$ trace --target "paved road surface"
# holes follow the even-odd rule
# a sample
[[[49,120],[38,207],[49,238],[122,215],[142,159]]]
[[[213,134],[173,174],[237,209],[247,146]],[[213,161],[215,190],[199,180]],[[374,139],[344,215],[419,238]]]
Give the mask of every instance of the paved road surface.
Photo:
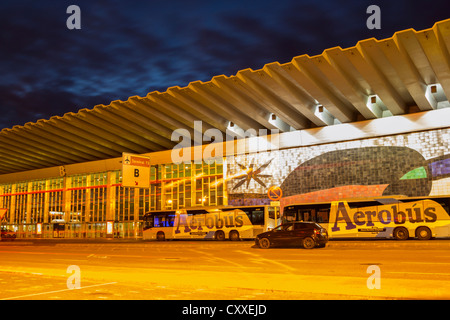
[[[162,300],[231,299],[253,300],[288,299],[450,299],[450,240],[414,241],[333,241],[325,248],[309,250],[294,248],[260,249],[254,247],[251,241],[229,242],[202,241],[132,242],[32,241],[17,240],[13,242],[0,242],[0,299],[75,299],[79,300],[140,299]],[[77,273],[67,272],[69,265],[80,270],[79,289],[70,289],[78,284],[75,280]]]

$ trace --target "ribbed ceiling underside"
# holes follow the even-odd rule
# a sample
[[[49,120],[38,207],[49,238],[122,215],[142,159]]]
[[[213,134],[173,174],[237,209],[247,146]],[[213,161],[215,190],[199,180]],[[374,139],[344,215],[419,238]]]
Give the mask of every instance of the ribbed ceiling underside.
[[[165,92],[152,92],[144,97],[133,96],[126,101],[117,101],[72,113],[2,130],[0,134],[0,174],[22,171],[121,156],[122,152],[141,153],[171,149],[179,142],[170,141],[174,129],[186,129],[194,138],[194,121],[202,120],[202,131],[215,127],[225,133],[230,122],[243,129],[278,129],[282,132],[329,125],[435,109],[450,96],[450,19],[436,23],[433,28],[417,32],[412,29],[397,32],[393,37],[379,41],[373,38],[361,41],[354,47],[343,49],[339,47],[331,48],[316,56],[301,55],[286,64],[270,63],[259,70],[245,69],[230,77],[220,75],[207,82],[196,81],[183,88],[171,87]]]

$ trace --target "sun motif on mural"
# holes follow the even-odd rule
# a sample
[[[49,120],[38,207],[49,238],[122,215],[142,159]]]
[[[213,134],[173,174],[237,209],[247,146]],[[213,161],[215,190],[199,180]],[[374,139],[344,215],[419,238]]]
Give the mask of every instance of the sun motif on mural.
[[[267,185],[260,178],[269,178],[273,176],[266,174],[261,174],[262,171],[267,168],[273,159],[270,160],[259,167],[255,169],[254,158],[248,167],[247,167],[239,163],[237,163],[240,168],[243,172],[241,174],[237,174],[232,180],[240,180],[233,188],[233,190],[237,189],[245,183],[246,183],[246,188],[248,188],[250,183],[252,179],[259,184],[264,187]]]

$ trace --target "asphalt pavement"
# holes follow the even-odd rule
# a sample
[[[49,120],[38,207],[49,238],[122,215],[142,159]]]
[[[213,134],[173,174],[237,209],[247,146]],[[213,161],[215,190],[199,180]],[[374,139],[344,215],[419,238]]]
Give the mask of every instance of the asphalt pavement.
[[[251,300],[334,299],[450,299],[450,240],[408,241],[383,240],[361,241],[330,241],[326,247],[309,250],[298,248],[281,248],[261,249],[254,246],[252,241],[225,242],[209,241],[176,241],[154,242],[138,240],[106,239],[89,240],[71,239],[18,239],[8,242],[0,242],[0,283],[3,289],[0,294],[0,299],[11,300],[210,300],[228,299]]]

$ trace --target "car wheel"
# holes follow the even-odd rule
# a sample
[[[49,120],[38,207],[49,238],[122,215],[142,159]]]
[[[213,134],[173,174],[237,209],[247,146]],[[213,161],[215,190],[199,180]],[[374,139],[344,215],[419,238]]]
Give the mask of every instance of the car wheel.
[[[161,232],[161,231],[157,233],[156,239],[159,241],[163,241],[165,240],[165,236],[164,232]]]
[[[270,242],[268,238],[263,238],[259,239],[259,244],[260,248],[266,249],[270,248]]]
[[[311,238],[311,237],[307,237],[303,239],[303,247],[306,249],[311,249],[315,247],[315,243],[314,239]]]
[[[419,240],[427,240],[431,239],[432,236],[431,231],[429,228],[425,227],[420,227],[416,229],[416,235]]]
[[[216,231],[215,234],[215,239],[219,241],[221,241],[225,240],[225,233],[223,231],[219,230],[220,231]]]
[[[240,240],[239,233],[238,231],[234,230],[230,232],[229,235],[229,239],[232,241],[236,241]]]
[[[395,239],[400,240],[407,240],[409,237],[409,233],[407,229],[403,227],[399,227],[395,229],[393,235]]]

